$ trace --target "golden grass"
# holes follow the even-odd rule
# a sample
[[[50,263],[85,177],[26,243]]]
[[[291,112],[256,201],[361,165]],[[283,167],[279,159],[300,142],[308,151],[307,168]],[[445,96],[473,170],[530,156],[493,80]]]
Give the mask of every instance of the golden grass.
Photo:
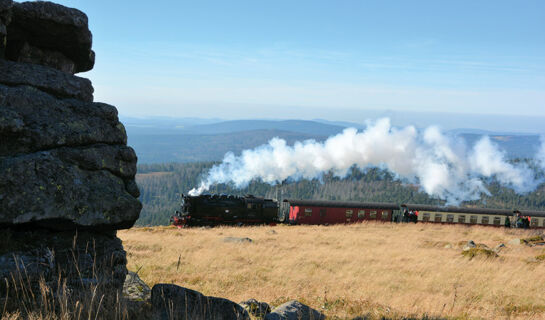
[[[207,295],[223,297],[237,302],[251,298],[277,305],[293,298],[320,310],[332,318],[349,318],[365,315],[376,317],[428,316],[467,319],[479,318],[492,319],[545,319],[545,263],[534,258],[543,252],[543,246],[507,245],[509,239],[535,236],[535,231],[496,228],[419,224],[364,223],[353,225],[321,226],[230,227],[178,229],[172,227],[138,228],[118,232],[128,255],[128,269],[135,271],[141,268],[139,274],[150,286],[159,283],[171,283],[197,290]],[[461,254],[461,247],[469,239],[493,248],[500,243],[506,243],[498,257],[469,259]],[[250,237],[253,243],[239,243],[223,242],[224,237]]]

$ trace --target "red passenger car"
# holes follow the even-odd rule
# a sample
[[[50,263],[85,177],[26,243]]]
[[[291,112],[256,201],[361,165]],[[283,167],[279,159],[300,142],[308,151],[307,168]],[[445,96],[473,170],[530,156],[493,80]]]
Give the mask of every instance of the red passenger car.
[[[380,203],[348,202],[330,201],[301,200],[285,199],[282,205],[286,214],[289,212],[288,222],[291,224],[328,224],[353,223],[371,220],[386,221],[392,221],[392,215],[394,210],[400,210],[396,204]]]

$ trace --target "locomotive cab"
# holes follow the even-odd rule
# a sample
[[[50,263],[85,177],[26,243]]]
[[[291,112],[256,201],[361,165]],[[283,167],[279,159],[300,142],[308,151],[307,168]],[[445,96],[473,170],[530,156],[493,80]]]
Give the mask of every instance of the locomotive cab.
[[[182,193],[181,200],[181,214],[184,215],[189,215],[190,202],[187,202],[185,199],[185,197]]]

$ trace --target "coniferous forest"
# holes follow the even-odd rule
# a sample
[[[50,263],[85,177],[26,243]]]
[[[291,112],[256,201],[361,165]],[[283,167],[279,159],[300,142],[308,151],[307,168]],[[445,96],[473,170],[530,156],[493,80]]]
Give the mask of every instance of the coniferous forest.
[[[286,181],[279,185],[274,186],[259,182],[253,182],[247,187],[240,190],[224,184],[214,186],[208,193],[231,194],[240,195],[251,194],[268,198],[281,199],[291,198],[375,202],[412,203],[442,205],[444,201],[429,196],[420,190],[418,186],[400,181],[387,171],[375,168],[363,172],[355,168],[343,179],[336,177],[330,173],[326,174],[319,180]],[[141,226],[168,225],[170,216],[179,208],[180,196],[199,184],[201,178],[214,163],[210,162],[187,163],[143,164],[138,165],[138,173],[136,178],[141,194],[140,199],[144,205],[139,219],[136,224]],[[478,207],[495,208],[545,210],[545,184],[541,184],[536,190],[527,194],[517,194],[511,189],[503,187],[492,179],[486,183],[491,195],[483,195],[480,200],[463,203],[460,205]],[[543,172],[536,170],[536,175],[543,176]]]

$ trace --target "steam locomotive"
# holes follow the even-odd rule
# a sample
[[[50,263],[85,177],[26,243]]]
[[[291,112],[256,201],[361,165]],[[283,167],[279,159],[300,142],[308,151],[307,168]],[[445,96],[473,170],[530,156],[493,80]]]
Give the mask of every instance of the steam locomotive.
[[[177,226],[199,226],[232,225],[265,224],[271,224],[278,221],[278,203],[271,199],[266,199],[250,195],[243,197],[228,195],[214,195],[186,196],[182,195],[181,208],[181,212],[177,211],[171,219],[171,223]]]
[[[533,228],[545,228],[545,212],[539,211],[469,208],[462,207],[383,203],[340,201],[325,201],[286,199],[280,202],[250,195],[244,197],[228,195],[211,195],[189,196],[182,195],[181,210],[176,212],[171,219],[171,223],[179,227],[192,226],[235,225],[272,224],[280,223],[325,225],[344,223],[354,223],[366,221],[399,222],[405,221],[452,224],[499,226],[513,226]],[[406,219],[409,212],[413,218]]]

